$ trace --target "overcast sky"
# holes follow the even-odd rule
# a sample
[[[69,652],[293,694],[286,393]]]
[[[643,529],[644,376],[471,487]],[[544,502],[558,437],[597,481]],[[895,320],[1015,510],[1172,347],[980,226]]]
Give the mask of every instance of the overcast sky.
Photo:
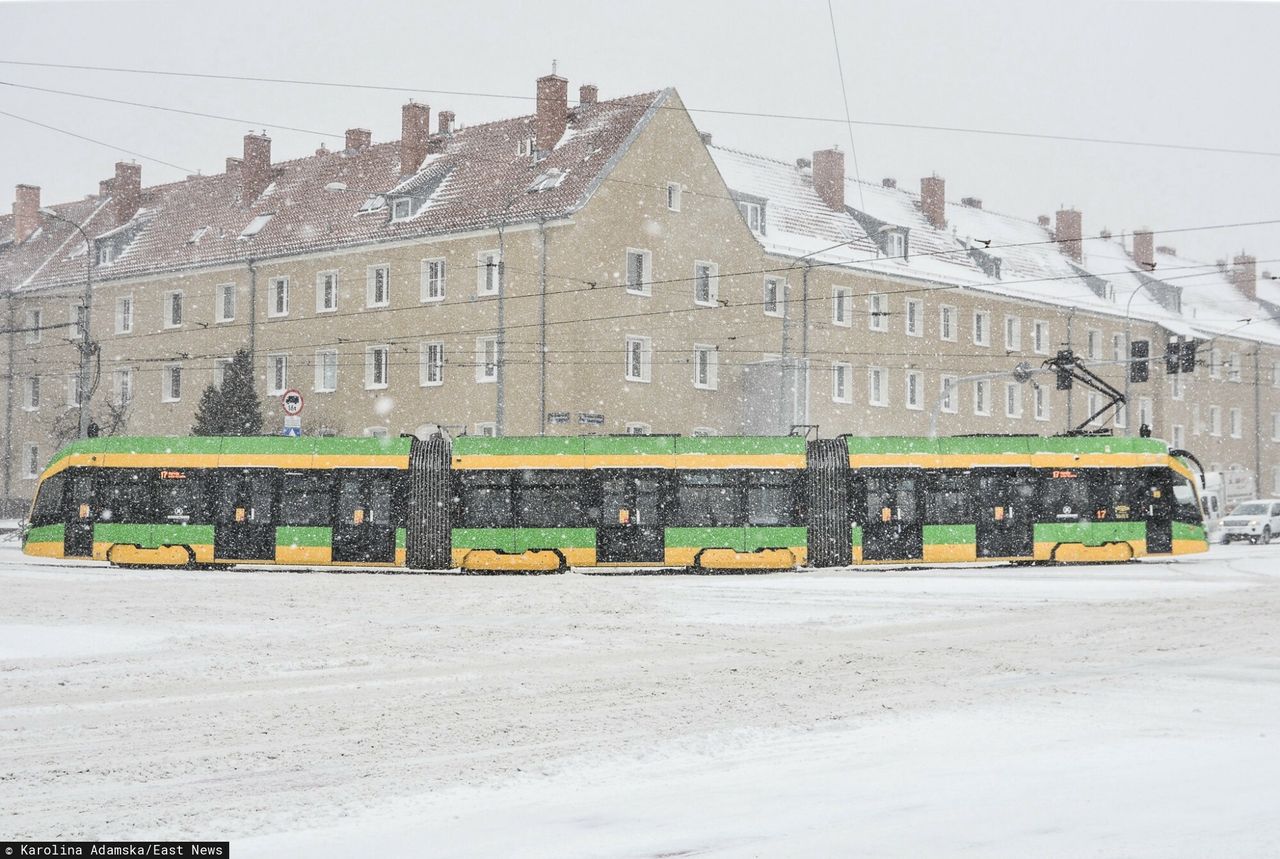
[[[845,123],[699,113],[696,108],[843,118],[845,114],[827,2],[0,2],[0,59],[417,87],[409,93],[0,65],[0,80],[231,116],[251,121],[225,122],[0,86],[0,109],[187,168],[182,170],[140,158],[145,185],[199,171],[219,172],[226,156],[240,154],[242,134],[266,125],[277,161],[340,142],[346,127],[368,126],[378,141],[399,137],[399,106],[412,96],[469,124],[531,112],[536,79],[556,60],[573,96],[583,81],[599,85],[602,98],[674,86],[717,142],[790,160],[835,143],[849,149]],[[1280,113],[1276,108],[1280,3],[1034,2],[917,2],[917,0],[832,0],[853,119],[1158,142],[1280,152]],[[857,166],[863,178],[892,177],[917,190],[919,178],[934,171],[946,179],[948,197],[979,196],[990,209],[1030,218],[1065,205],[1083,210],[1087,236],[1145,225],[1160,230],[1280,218],[1280,157],[853,126]],[[70,200],[94,191],[117,159],[132,157],[0,114],[0,184],[6,211],[12,202],[12,185],[40,184],[46,202]],[[1280,226],[1184,233],[1157,240],[1205,261],[1237,253],[1244,247],[1260,259],[1260,268],[1280,271]],[[439,94],[440,89],[517,97]],[[338,135],[286,131],[274,123]]]

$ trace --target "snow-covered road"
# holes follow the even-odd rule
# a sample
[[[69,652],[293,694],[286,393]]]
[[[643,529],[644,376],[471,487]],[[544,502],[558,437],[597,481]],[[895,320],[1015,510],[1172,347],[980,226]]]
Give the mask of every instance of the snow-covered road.
[[[753,576],[621,576],[471,577],[268,572],[125,571],[36,561],[0,544],[0,838],[230,838],[236,855],[628,856],[927,855],[1018,856],[1267,856],[1280,854],[1280,547],[1214,547],[1210,555],[1113,567],[824,572]]]

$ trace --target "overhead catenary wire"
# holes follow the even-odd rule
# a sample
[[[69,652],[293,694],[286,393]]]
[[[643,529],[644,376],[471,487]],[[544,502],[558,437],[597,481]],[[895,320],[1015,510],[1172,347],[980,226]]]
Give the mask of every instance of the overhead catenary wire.
[[[827,0],[827,4],[842,96],[851,155],[861,206],[865,211],[865,197],[858,163],[856,147],[853,134],[853,126],[846,83],[832,4],[831,0]]]

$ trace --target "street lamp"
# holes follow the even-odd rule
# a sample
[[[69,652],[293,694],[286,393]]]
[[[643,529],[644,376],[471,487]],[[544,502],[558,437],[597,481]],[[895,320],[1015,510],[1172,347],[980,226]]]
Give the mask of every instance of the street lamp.
[[[86,242],[86,272],[80,324],[82,337],[79,345],[80,357],[78,373],[78,438],[87,438],[90,420],[90,414],[88,405],[90,360],[96,348],[90,338],[90,328],[92,301],[92,273],[94,249],[93,242],[80,223],[61,216],[50,208],[45,207],[38,210],[42,215],[67,224],[75,228]]]
[[[1131,293],[1126,303],[1125,316],[1125,341],[1127,354],[1123,365],[1125,372],[1124,392],[1125,400],[1125,430],[1128,435],[1132,435],[1132,416],[1129,412],[1130,394],[1130,362],[1132,358],[1132,346],[1131,329],[1132,325],[1131,312],[1132,303],[1137,294],[1146,289],[1146,283],[1140,280],[1137,286]]]

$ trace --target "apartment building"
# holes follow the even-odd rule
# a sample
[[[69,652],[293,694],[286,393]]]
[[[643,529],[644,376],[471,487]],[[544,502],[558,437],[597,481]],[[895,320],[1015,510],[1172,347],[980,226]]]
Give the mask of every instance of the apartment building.
[[[1223,266],[1187,262],[1146,234],[1085,237],[1080,213],[1064,209],[1052,224],[995,215],[974,199],[948,202],[943,178],[924,177],[919,194],[846,176],[841,152],[827,149],[792,164],[722,147],[697,131],[674,89],[602,101],[588,84],[571,107],[565,78],[539,78],[536,114],[467,127],[442,110],[433,131],[428,105],[403,105],[400,140],[376,144],[368,130],[348,130],[343,149],[277,162],[265,135],[250,134],[219,174],[145,188],[139,165],[121,162],[94,195],[42,211],[39,187],[18,186],[12,216],[0,219],[0,292],[5,332],[4,497],[17,509],[30,497],[34,475],[74,427],[81,396],[104,432],[188,434],[199,397],[240,347],[251,351],[270,430],[282,428],[278,396],[291,387],[303,391],[305,433],[395,435],[442,427],[454,434],[787,432],[799,424],[819,433],[1050,433],[1078,425],[1102,404],[1086,390],[1056,391],[1048,374],[1017,382],[1010,373],[1070,347],[1111,384],[1124,388],[1129,340],[1151,343],[1151,381],[1131,386],[1128,414],[1105,416],[1114,431],[1133,433],[1141,423],[1203,454],[1207,464],[1244,468],[1280,481],[1280,332],[1266,303],[1271,285],[1244,255]],[[1203,344],[1194,373],[1167,378],[1159,361],[1171,335]],[[78,382],[86,272],[93,277],[88,390]]]

